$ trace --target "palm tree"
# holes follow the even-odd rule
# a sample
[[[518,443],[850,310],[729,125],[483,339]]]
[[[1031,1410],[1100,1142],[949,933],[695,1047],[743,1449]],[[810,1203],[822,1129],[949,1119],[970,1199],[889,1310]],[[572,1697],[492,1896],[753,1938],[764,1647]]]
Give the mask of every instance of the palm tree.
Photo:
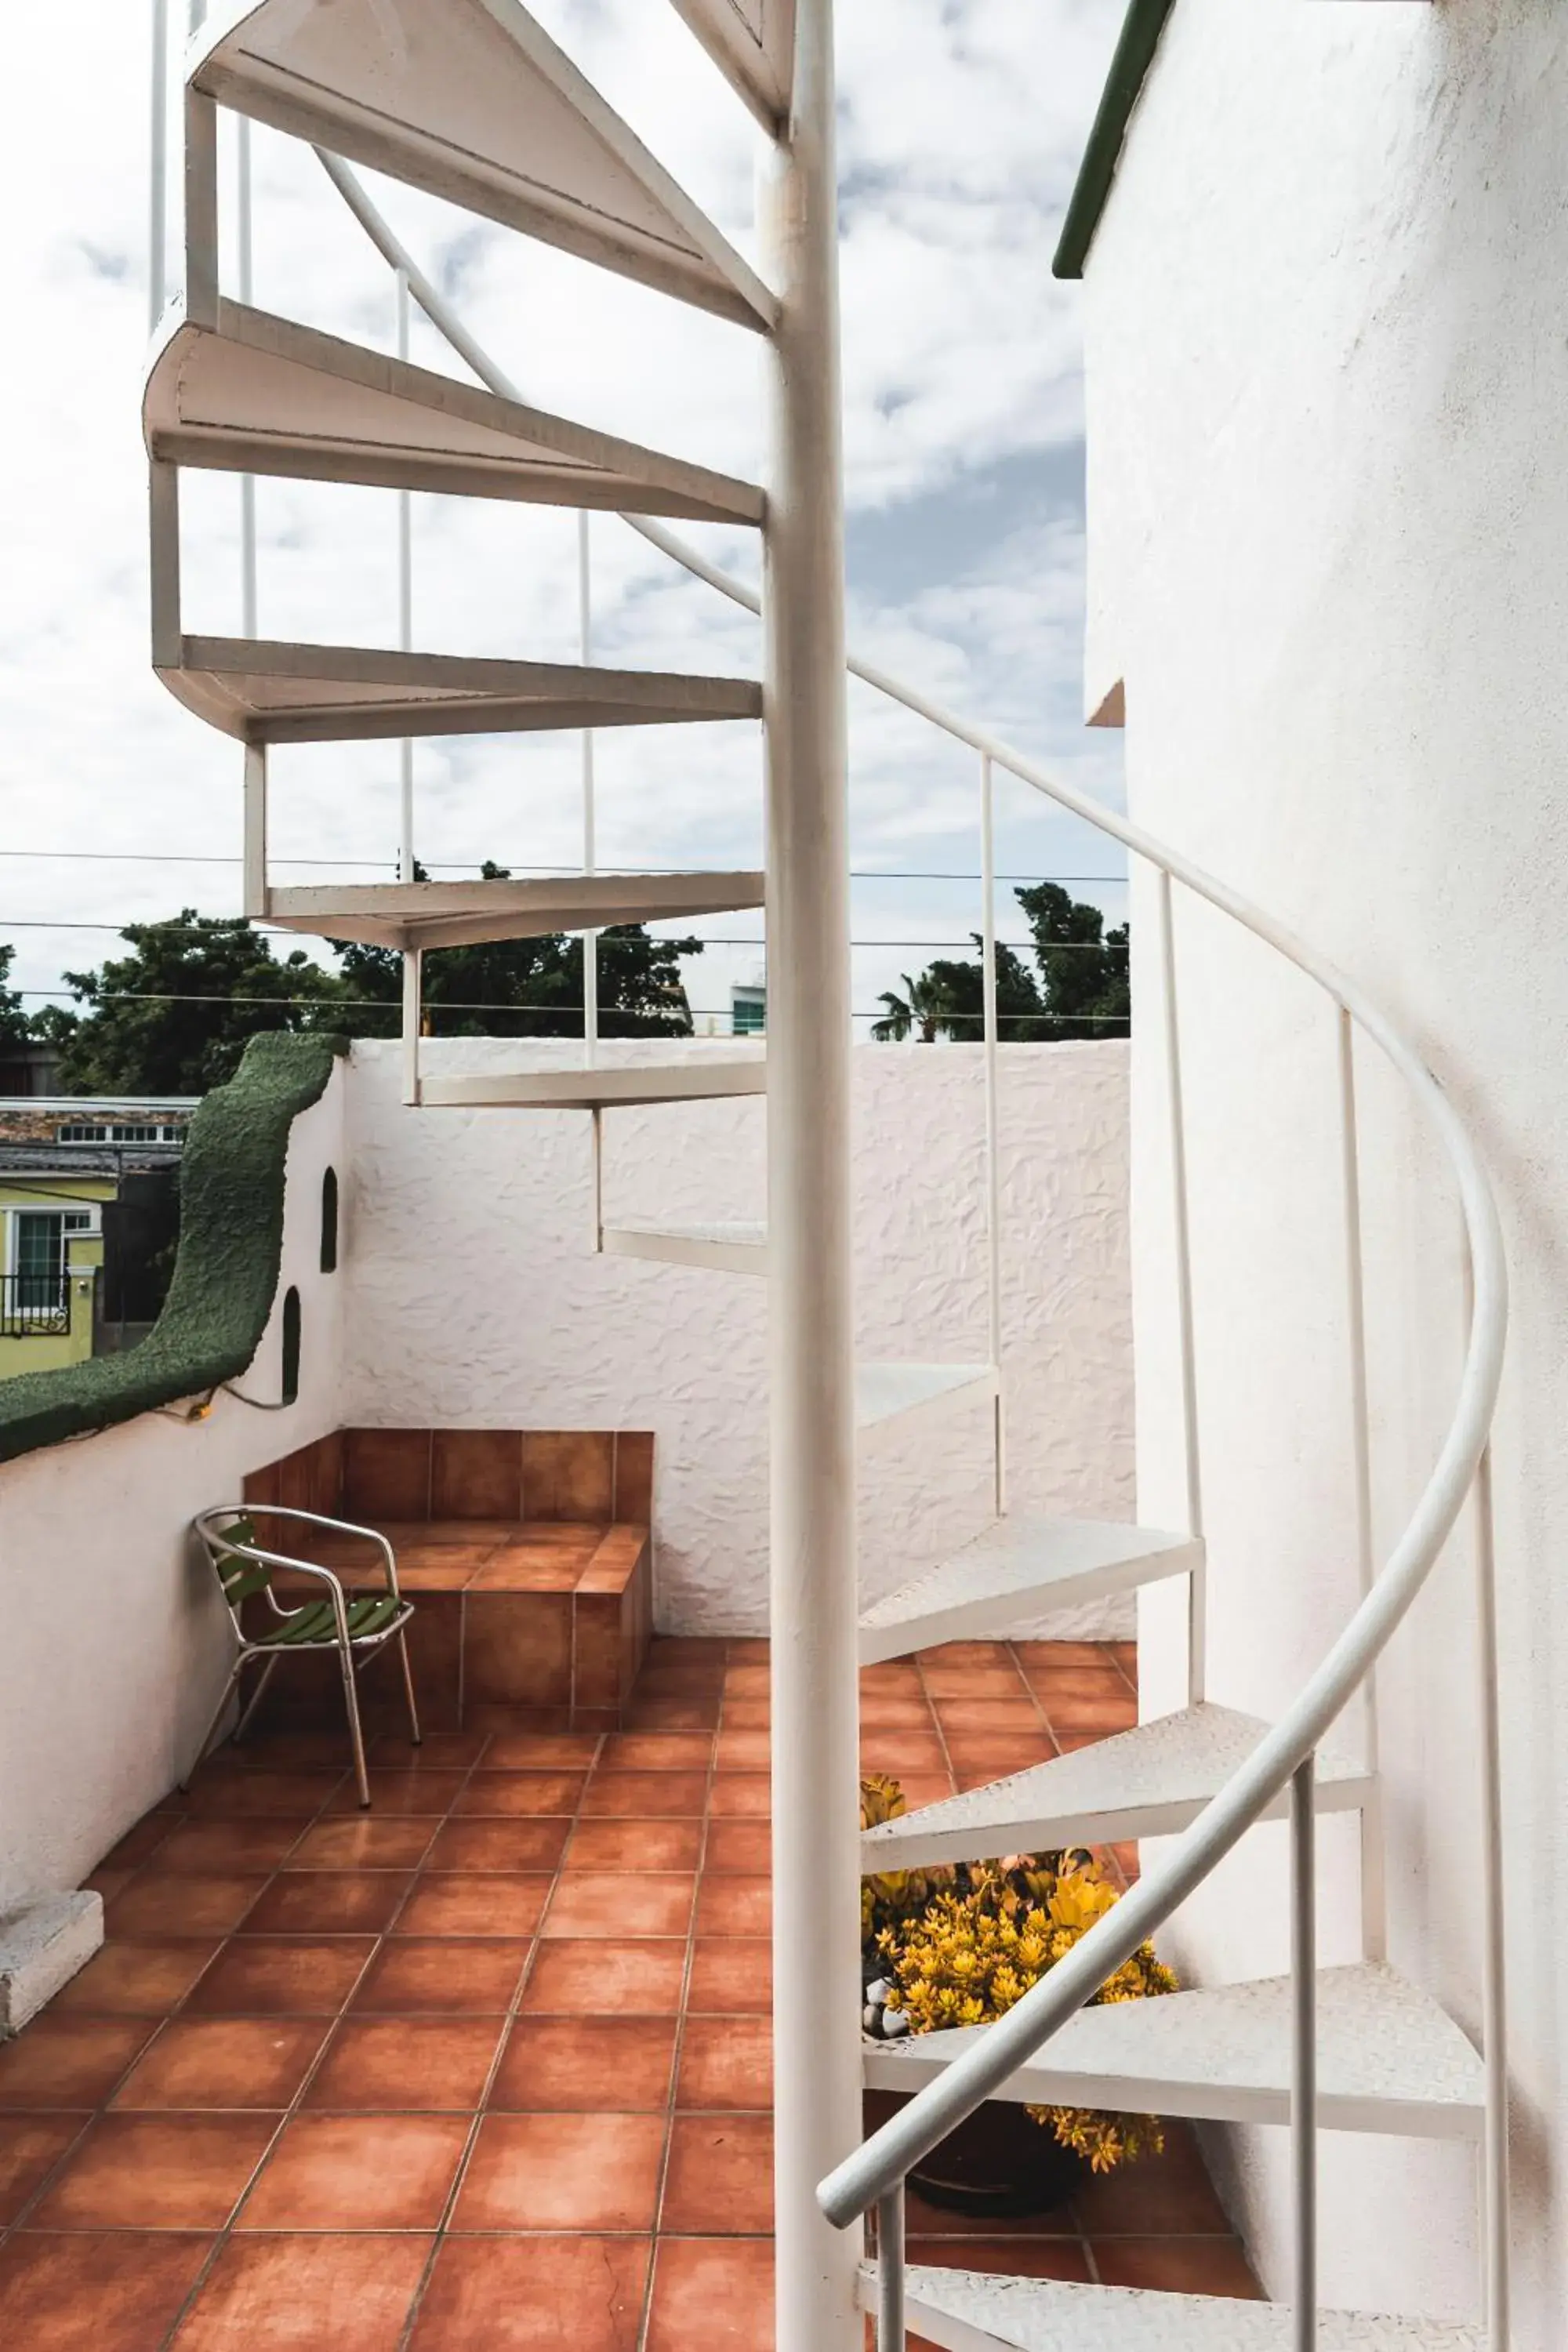
[[[906,974],[901,976],[906,995],[901,999],[895,992],[882,992],[879,1000],[887,1009],[886,1017],[872,1024],[871,1036],[878,1042],[906,1042],[917,1029],[920,1042],[931,1043],[944,1028],[950,1028],[948,993],[943,984],[928,971],[913,981]]]

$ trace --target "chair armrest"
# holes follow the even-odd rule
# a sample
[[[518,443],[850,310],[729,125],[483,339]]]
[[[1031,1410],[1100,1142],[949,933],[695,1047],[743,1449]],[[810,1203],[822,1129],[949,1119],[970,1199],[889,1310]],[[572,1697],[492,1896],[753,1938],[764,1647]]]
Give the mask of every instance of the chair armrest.
[[[382,1552],[386,1589],[394,1598],[401,1599],[394,1549],[388,1539],[376,1529],[291,1507],[256,1504],[219,1507],[199,1515],[195,1524],[205,1541],[216,1542],[231,1552],[327,1577],[338,1583],[331,1571],[259,1548],[226,1543],[220,1531],[208,1527],[207,1522],[230,1516],[281,1518],[374,1542]]]

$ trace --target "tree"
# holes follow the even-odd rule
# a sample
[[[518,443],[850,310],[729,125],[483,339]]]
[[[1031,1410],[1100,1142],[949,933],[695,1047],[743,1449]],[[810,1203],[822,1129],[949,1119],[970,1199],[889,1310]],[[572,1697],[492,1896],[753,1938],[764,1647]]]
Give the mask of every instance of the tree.
[[[361,945],[345,946],[337,973],[313,961],[302,948],[278,958],[268,938],[241,918],[204,919],[188,908],[172,919],[127,927],[121,935],[133,951],[94,971],[63,974],[83,1011],[51,1007],[34,1021],[30,1034],[48,1037],[59,1050],[61,1084],[79,1094],[200,1094],[232,1076],[248,1037],[261,1030],[339,1031],[363,1036],[396,1035],[402,1024],[402,958],[394,950]],[[431,951],[424,961],[424,991],[433,1032],[445,1035],[581,1036],[584,1025],[582,939],[560,934]],[[600,1028],[605,1037],[690,1034],[692,1023],[677,959],[702,952],[698,939],[653,940],[639,924],[601,932],[598,951]],[[0,1045],[19,1001],[3,988],[12,950],[0,948]],[[487,862],[484,878],[509,879],[506,870]]]
[[[581,936],[555,934],[427,951],[423,963],[423,994],[430,1033],[440,1035],[580,1036],[584,1034],[584,954]],[[596,957],[600,1033],[606,1037],[689,1034],[693,1024],[677,959],[703,951],[697,938],[651,939],[643,925],[626,925],[600,932]],[[353,1032],[362,1035],[397,1034],[401,1025],[402,958],[395,950],[356,943],[342,950],[342,981]],[[486,860],[482,879],[509,879],[509,870]],[[366,1011],[364,999],[386,1011]]]
[[[1048,882],[1019,888],[1015,895],[1028,921],[1045,987],[1046,1005],[1058,1021],[1056,1034],[1123,1038],[1130,1034],[1131,1012],[1129,961],[1130,928],[1126,923],[1105,933],[1103,910],[1095,906],[1073,900],[1063,886]]]
[[[20,992],[10,989],[7,984],[15,954],[14,946],[0,943],[0,1048],[24,1046],[31,1041],[32,1032]]]
[[[85,1013],[53,1008],[53,1017],[37,1025],[59,1046],[61,1084],[69,1091],[90,1094],[199,1095],[232,1076],[249,1037],[260,1031],[319,1029],[341,1025],[342,983],[299,949],[279,961],[243,918],[203,918],[187,907],[174,919],[125,927],[121,935],[133,951],[96,970],[62,974]]]
[[[980,960],[936,959],[913,983],[904,975],[905,991],[911,991],[926,1012],[921,1024],[923,1042],[939,1034],[959,1042],[979,1042],[984,1038],[983,937],[973,933]],[[1032,973],[1006,943],[996,943],[997,1035],[1003,1042],[1033,1042],[1056,1034]],[[904,1009],[896,996],[884,995],[882,1000],[889,1008],[889,1021],[873,1024],[873,1038],[893,1034],[892,1023]],[[902,1034],[908,1034],[912,1023],[906,1022]]]
[[[1130,1033],[1129,928],[1124,925],[1105,934],[1102,910],[1072,898],[1058,884],[1046,883],[1018,889],[1015,894],[1030,924],[1042,986],[1015,951],[1004,943],[996,943],[997,1034],[1003,1042],[1039,1042],[1075,1037],[1121,1037]],[[943,1037],[978,1042],[984,1035],[983,961],[936,959],[915,979],[903,975],[904,996],[883,992],[886,1016],[872,1024],[872,1037],[879,1041],[901,1041],[918,1030],[922,1043]],[[976,932],[971,935],[983,958],[984,939]]]

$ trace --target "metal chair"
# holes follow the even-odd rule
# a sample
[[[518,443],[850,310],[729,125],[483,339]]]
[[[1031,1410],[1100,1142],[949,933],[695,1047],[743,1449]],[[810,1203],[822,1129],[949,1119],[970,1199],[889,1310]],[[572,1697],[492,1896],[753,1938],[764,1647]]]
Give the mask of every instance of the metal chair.
[[[378,1531],[302,1510],[270,1505],[215,1507],[193,1522],[220,1583],[234,1629],[237,1652],[226,1686],[182,1789],[185,1787],[213,1745],[240,1673],[253,1658],[266,1661],[233,1736],[241,1740],[282,1657],[336,1649],[340,1659],[360,1803],[366,1809],[371,1803],[358,1700],[357,1674],[394,1638],[398,1643],[413,1746],[421,1740],[405,1629],[415,1610],[399,1591],[394,1548]],[[368,1594],[349,1594],[331,1568],[263,1547],[257,1538],[257,1519],[282,1519],[375,1543],[384,1558],[385,1591]],[[282,1569],[320,1581],[324,1594],[291,1609],[282,1606],[272,1589],[273,1573]],[[244,1602],[257,1593],[264,1595],[277,1623],[247,1634],[240,1620]]]

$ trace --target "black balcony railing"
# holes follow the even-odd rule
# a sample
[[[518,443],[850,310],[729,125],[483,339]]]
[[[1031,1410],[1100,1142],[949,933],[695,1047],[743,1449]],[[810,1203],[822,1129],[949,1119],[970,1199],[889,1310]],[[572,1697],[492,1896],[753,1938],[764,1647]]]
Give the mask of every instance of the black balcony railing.
[[[0,1276],[0,1336],[10,1339],[68,1335],[69,1328],[69,1299],[67,1275],[63,1269],[50,1273],[26,1273]]]

